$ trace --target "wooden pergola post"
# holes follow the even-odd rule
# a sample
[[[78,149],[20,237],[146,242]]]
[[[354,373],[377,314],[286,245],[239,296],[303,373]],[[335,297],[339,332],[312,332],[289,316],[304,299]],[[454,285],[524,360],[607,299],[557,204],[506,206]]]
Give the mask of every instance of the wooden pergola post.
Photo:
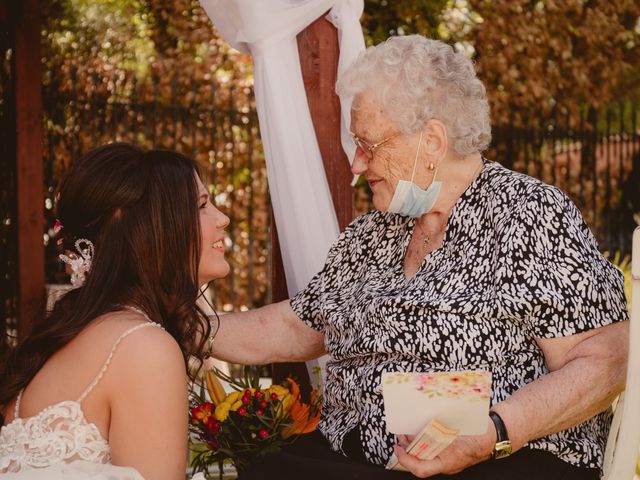
[[[353,187],[351,187],[352,173],[341,143],[341,115],[339,97],[334,93],[337,76],[339,53],[338,36],[336,28],[322,16],[297,36],[302,72],[310,110],[337,216],[341,232],[353,219]]]
[[[41,13],[39,0],[23,0],[9,3],[14,26],[15,52],[15,74],[14,79],[16,114],[16,172],[18,257],[18,331],[21,338],[28,332],[30,325],[29,320],[44,307],[45,285],[45,263],[43,238],[44,228],[44,184],[42,138],[41,58]]]
[[[312,118],[340,228],[342,231],[353,219],[353,190],[350,184],[352,177],[347,159],[342,148],[340,137],[340,103],[335,91],[338,64],[339,50],[337,30],[323,15],[298,35],[297,40],[302,73]],[[288,298],[286,282],[275,224],[272,219],[272,301],[276,302]],[[273,365],[273,378],[275,383],[291,375],[297,377],[305,388],[302,394],[308,394],[309,378],[305,363],[288,363]]]

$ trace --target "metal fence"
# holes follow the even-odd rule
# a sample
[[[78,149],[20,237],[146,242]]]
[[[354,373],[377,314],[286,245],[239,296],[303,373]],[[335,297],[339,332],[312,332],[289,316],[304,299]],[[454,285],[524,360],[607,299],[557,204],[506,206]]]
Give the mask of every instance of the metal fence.
[[[548,183],[556,185],[567,193],[581,210],[587,222],[598,239],[602,251],[631,254],[631,234],[636,225],[634,214],[640,213],[640,110],[639,105],[633,102],[621,102],[599,110],[587,106],[572,115],[555,111],[548,115],[520,115],[519,123],[524,126],[517,127],[514,121],[507,125],[498,125],[494,130],[494,140],[488,155],[510,168],[527,173]]]

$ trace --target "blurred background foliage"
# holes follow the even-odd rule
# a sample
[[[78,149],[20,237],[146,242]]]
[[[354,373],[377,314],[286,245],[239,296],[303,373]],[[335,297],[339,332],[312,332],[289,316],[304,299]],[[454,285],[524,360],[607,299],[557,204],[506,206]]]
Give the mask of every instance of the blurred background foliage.
[[[419,33],[448,42],[474,59],[479,76],[487,87],[494,122],[509,120],[514,107],[549,110],[556,106],[576,113],[582,103],[601,108],[621,98],[637,97],[640,87],[640,3],[634,0],[539,0],[366,0],[363,24],[368,44],[375,44],[385,40],[389,35]]]
[[[110,141],[131,141],[151,147],[170,148],[192,155],[202,166],[218,204],[231,216],[230,236],[233,244],[230,257],[234,273],[214,286],[214,301],[220,310],[244,309],[267,303],[270,298],[270,210],[264,160],[255,110],[251,58],[230,48],[219,35],[196,0],[43,0],[44,12],[43,44],[45,123],[45,152],[48,229],[53,225],[54,195],[58,180],[73,159],[97,145]],[[636,111],[625,107],[638,102],[640,91],[640,3],[633,0],[568,0],[564,1],[484,0],[366,0],[362,23],[367,45],[377,44],[389,36],[418,33],[450,43],[475,61],[481,79],[487,87],[497,139],[516,136],[514,127],[571,132],[585,123],[586,113],[615,104],[622,107],[610,122],[593,116],[592,129],[606,128],[606,145],[631,149],[614,172],[621,179],[596,195],[600,171],[595,146],[586,159],[583,148],[577,161],[566,151],[564,163],[552,172],[540,160],[533,171],[529,166],[529,155],[539,160],[555,154],[560,141],[535,143],[523,134],[529,144],[509,165],[552,181],[568,191],[577,186],[593,201],[580,207],[594,212],[589,224],[598,229],[597,212],[621,201],[624,183],[639,161],[636,149],[614,126],[632,125],[637,138]],[[48,253],[47,275],[50,283],[66,280],[47,232]],[[356,190],[356,214],[368,209],[368,192],[363,185]],[[630,188],[630,211],[638,206],[638,189]],[[584,161],[595,162],[588,175],[584,173]],[[616,143],[611,143],[610,128],[617,132]],[[573,137],[563,143],[582,144]]]
[[[474,59],[480,76],[487,87],[495,122],[507,118],[514,106],[549,109],[557,105],[575,110],[582,102],[600,108],[620,98],[637,97],[640,87],[640,3],[634,0],[540,0],[366,0],[362,22],[367,44],[377,44],[390,36],[418,33],[448,42]],[[59,74],[62,68],[74,66],[106,75],[135,75],[139,80],[155,73],[167,82],[178,72],[183,80],[214,77],[222,82],[252,83],[251,59],[230,49],[219,36],[196,0],[49,0],[45,3],[45,63],[53,74]]]

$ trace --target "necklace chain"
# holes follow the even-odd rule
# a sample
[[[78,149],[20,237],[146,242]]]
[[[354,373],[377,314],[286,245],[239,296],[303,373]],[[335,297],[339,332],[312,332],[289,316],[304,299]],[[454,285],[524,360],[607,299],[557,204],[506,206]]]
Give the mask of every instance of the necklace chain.
[[[432,239],[431,235],[426,233],[420,224],[421,223],[417,220],[416,219],[416,224],[422,234],[423,240],[422,238],[423,245],[422,243],[423,248],[428,248],[430,244]]]

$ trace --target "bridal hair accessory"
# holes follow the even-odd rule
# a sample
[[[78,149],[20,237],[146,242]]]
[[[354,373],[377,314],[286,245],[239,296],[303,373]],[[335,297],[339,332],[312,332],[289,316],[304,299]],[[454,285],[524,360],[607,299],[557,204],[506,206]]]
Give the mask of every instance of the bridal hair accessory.
[[[58,219],[56,219],[53,228],[53,235],[56,237],[63,228],[63,223]],[[63,244],[64,243],[64,239],[63,238],[59,238],[56,243],[59,246]]]
[[[86,273],[91,269],[92,258],[94,254],[94,245],[90,240],[82,238],[77,240],[75,243],[75,247],[78,253],[78,254],[72,252],[68,255],[60,254],[59,257],[62,261],[71,266],[71,284],[75,287],[80,287],[84,284]]]

